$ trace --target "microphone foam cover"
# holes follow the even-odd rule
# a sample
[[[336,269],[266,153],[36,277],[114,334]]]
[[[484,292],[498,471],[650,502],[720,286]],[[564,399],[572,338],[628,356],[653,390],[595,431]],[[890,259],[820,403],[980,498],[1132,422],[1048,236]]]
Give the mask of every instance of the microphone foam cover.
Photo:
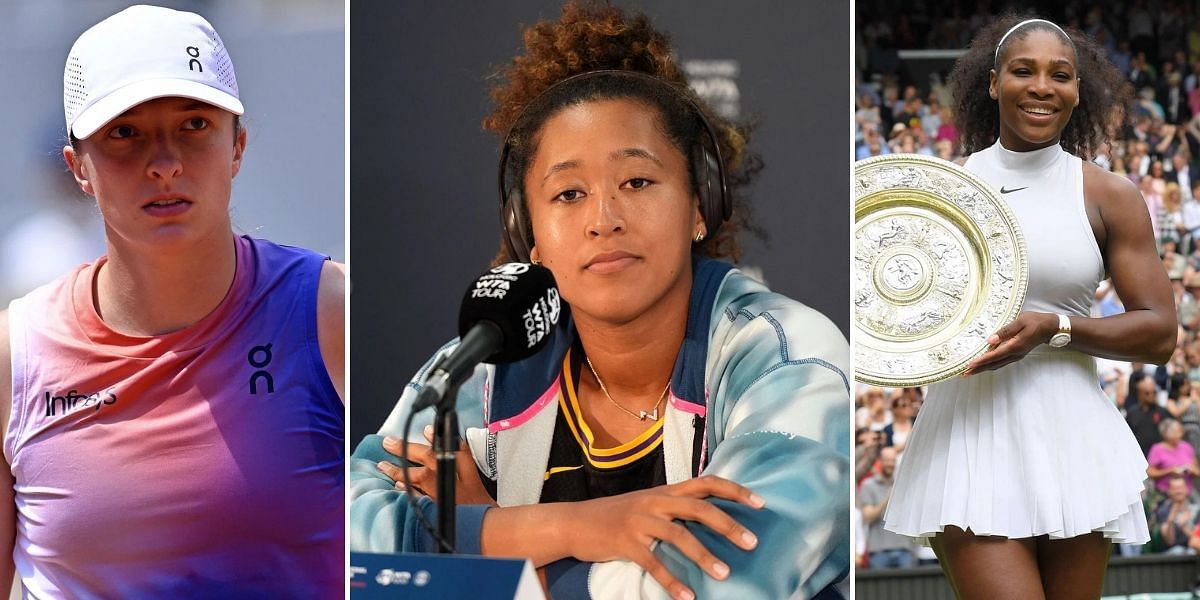
[[[464,295],[459,317],[459,334],[462,338],[475,324],[487,320],[499,328],[503,336],[500,350],[488,357],[485,362],[500,364],[518,361],[533,355],[546,344],[562,313],[561,301],[553,275],[546,267],[525,263],[507,263],[486,271],[472,283]]]

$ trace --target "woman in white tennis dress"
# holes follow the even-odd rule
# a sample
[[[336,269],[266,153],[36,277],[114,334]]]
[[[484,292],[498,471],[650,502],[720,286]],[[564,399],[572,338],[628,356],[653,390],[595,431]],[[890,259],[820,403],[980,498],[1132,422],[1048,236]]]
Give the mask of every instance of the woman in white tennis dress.
[[[932,385],[908,443],[884,520],[887,529],[930,542],[959,598],[1098,598],[1111,543],[1144,543],[1149,537],[1141,499],[1146,462],[1124,417],[1100,390],[1093,356],[1161,363],[1169,359],[1175,344],[1175,311],[1168,280],[1156,253],[1148,212],[1133,183],[1086,161],[1105,140],[1114,107],[1122,106],[1129,87],[1097,46],[1081,34],[1069,35],[1049,21],[1006,17],[983,29],[951,74],[967,169],[994,187],[1016,215],[1028,247],[1029,287],[1022,314],[991,338],[992,349],[971,363],[964,377]],[[1094,291],[1107,270],[1127,308],[1120,316],[1088,318]]]

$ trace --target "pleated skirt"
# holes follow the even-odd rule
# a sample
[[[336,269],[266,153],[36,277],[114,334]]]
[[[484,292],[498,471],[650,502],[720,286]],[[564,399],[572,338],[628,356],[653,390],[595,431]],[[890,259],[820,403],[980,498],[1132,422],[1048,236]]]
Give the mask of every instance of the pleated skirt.
[[[1069,538],[1098,531],[1117,543],[1144,543],[1150,539],[1141,497],[1147,464],[1133,435],[1119,411],[1100,390],[1093,357],[1078,352],[1042,346],[1019,361],[1001,369],[931,385],[897,469],[895,484],[884,520],[886,529],[925,542],[951,524],[979,535],[1024,538],[1045,535],[1055,538]]]

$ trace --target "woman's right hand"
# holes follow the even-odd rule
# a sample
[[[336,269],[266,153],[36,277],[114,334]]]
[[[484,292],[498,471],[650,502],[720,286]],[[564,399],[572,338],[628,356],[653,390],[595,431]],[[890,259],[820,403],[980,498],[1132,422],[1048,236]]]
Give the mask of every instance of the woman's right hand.
[[[429,443],[423,444],[408,442],[389,436],[385,438],[382,444],[384,450],[395,456],[398,463],[403,455],[403,446],[407,445],[408,457],[412,464],[409,468],[409,480],[414,489],[409,491],[428,496],[432,499],[437,500],[437,463],[433,445],[433,426],[426,426],[423,430],[423,435]],[[455,463],[457,473],[455,496],[456,504],[478,504],[496,506],[496,502],[491,497],[481,479],[469,446],[464,439],[460,444]],[[392,479],[397,490],[405,491],[403,480],[403,468],[390,462],[384,461],[375,465],[378,470]]]
[[[694,599],[694,593],[671,573],[650,549],[655,540],[671,543],[712,577],[721,581],[729,576],[729,567],[714,556],[679,520],[698,522],[724,536],[737,547],[750,552],[757,544],[757,537],[706,498],[721,498],[759,509],[765,505],[763,499],[739,484],[716,476],[706,475],[679,483],[608,497],[573,503],[568,524],[568,553],[579,560],[595,562],[625,559],[638,564],[666,589],[674,599]]]
[[[1019,314],[1017,318],[1000,329],[987,340],[988,350],[970,362],[962,376],[970,376],[979,372],[998,369],[1022,358],[1036,347],[1047,342],[1058,330],[1058,317],[1053,314],[1027,311]]]

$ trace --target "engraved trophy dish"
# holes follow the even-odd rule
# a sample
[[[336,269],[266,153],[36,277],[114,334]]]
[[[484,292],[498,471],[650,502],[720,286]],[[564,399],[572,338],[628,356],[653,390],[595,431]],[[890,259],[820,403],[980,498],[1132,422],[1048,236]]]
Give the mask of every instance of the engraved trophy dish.
[[[853,266],[853,288],[856,380],[864,383],[889,387],[920,386],[959,375],[971,360],[987,349],[987,338],[1018,315],[1025,299],[1028,268],[1024,240],[1014,215],[993,188],[954,163],[922,155],[894,154],[858,161],[854,169],[855,216]]]

